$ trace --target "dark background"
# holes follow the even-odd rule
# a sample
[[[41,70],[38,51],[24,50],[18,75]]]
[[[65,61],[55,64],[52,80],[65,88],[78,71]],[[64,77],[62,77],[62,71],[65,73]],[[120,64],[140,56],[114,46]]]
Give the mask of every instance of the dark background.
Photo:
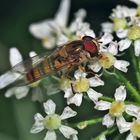
[[[43,47],[41,45],[41,41],[37,40],[29,33],[28,28],[31,23],[34,22],[49,18],[53,18],[54,15],[59,5],[60,0],[0,0],[0,74],[4,73],[6,70],[10,69],[9,60],[9,53],[8,55],[9,48],[14,46],[18,48],[22,54],[24,58],[28,58],[28,51],[34,50],[40,53],[44,51]],[[45,131],[42,133],[33,135],[33,134],[28,133],[33,123],[33,115],[37,112],[44,112],[39,109],[43,107],[37,103],[30,102],[30,98],[27,97],[21,100],[16,100],[15,97],[8,99],[4,98],[4,93],[6,89],[0,90],[0,140],[42,140],[45,135]],[[87,11],[87,16],[86,21],[88,21],[97,34],[100,30],[100,23],[107,21],[110,14],[113,8],[118,4],[132,6],[136,5],[126,0],[72,0],[70,14],[69,23],[73,19],[74,13],[80,8],[85,8]],[[97,114],[93,109],[93,104],[88,102],[84,101],[81,107],[78,109],[73,106],[72,107],[80,113],[76,118],[71,120],[76,122],[76,121],[88,119],[94,117],[96,118]],[[87,139],[88,140],[93,136],[97,136],[103,127],[100,124],[98,127],[90,126],[84,130],[81,130],[79,134],[79,139],[83,140]],[[55,95],[51,97],[56,101],[58,109],[60,113],[65,105],[65,102],[61,101],[63,95]],[[58,140],[63,140],[62,135],[58,136]],[[108,93],[107,92],[108,88],[104,88],[104,92]],[[113,92],[116,87],[116,85],[115,88],[108,92]]]

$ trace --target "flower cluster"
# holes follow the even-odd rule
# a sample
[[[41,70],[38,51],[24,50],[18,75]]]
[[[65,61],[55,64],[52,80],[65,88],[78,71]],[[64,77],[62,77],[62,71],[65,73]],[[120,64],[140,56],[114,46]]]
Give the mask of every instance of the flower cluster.
[[[137,8],[130,8],[126,6],[123,6],[119,5],[114,9],[113,10],[112,14],[110,16],[110,20],[111,18],[112,22],[106,22],[102,24],[102,28],[103,32],[108,32],[110,33],[115,32],[115,33],[118,38],[119,51],[121,51],[121,52],[129,48],[130,47],[134,47],[135,56],[137,56],[137,58],[140,54],[140,12],[139,14],[140,9],[139,5],[139,1],[135,0],[130,0],[137,4]]]
[[[12,84],[17,85],[6,90],[5,97],[10,97],[15,95],[18,100],[26,96],[32,89],[32,99],[42,101],[44,92],[43,87],[45,90],[45,95],[51,95],[58,92],[63,92],[67,105],[73,104],[76,106],[80,107],[82,103],[82,100],[92,101],[93,104],[91,108],[95,109],[97,111],[109,111],[103,118],[95,118],[72,124],[65,120],[77,115],[76,111],[72,110],[69,106],[65,107],[63,113],[60,115],[56,113],[56,104],[50,99],[43,103],[46,115],[43,117],[39,112],[34,115],[35,123],[31,129],[31,133],[38,133],[45,129],[47,130],[44,140],[56,140],[57,138],[56,134],[58,129],[63,134],[65,138],[73,140],[78,140],[78,131],[71,127],[76,127],[80,129],[84,129],[89,125],[101,122],[106,126],[106,130],[93,139],[106,140],[107,137],[118,129],[121,134],[130,130],[130,134],[126,138],[126,140],[135,140],[140,138],[140,96],[139,92],[140,88],[140,62],[139,58],[140,54],[140,4],[139,0],[130,0],[137,4],[137,8],[130,8],[126,6],[117,6],[112,12],[110,16],[111,22],[102,23],[102,29],[103,35],[97,38],[93,30],[91,29],[89,23],[84,21],[87,12],[83,9],[78,10],[75,14],[75,17],[72,22],[68,25],[68,21],[70,5],[70,0],[62,0],[58,9],[58,10],[53,19],[47,19],[38,23],[34,23],[29,26],[29,31],[35,38],[39,39],[44,47],[49,51],[56,46],[56,51],[52,52],[52,56],[46,57],[48,55],[38,55],[33,51],[29,53],[30,59],[23,62],[22,56],[16,47],[10,48],[10,62],[12,69],[6,73],[0,76],[0,90]],[[108,93],[112,86],[105,82],[106,78],[112,76],[117,79],[116,80],[118,88],[115,90],[114,98],[105,96],[105,91],[101,91],[100,87],[104,88],[108,86]],[[126,75],[129,70],[130,62],[128,57],[121,57],[123,56],[127,56],[127,52],[121,52],[129,48],[131,52],[132,62],[134,67],[136,82],[134,87],[128,79]],[[55,71],[55,69],[58,74],[51,76],[55,82],[51,80],[47,81],[49,79],[49,75]],[[130,96],[128,96],[130,101],[126,101],[127,89]],[[53,87],[50,85],[46,87],[46,84],[50,84],[53,83]],[[131,96],[132,94],[133,102],[131,102]],[[70,53],[69,49],[73,50]],[[71,46],[68,49],[67,46]]]

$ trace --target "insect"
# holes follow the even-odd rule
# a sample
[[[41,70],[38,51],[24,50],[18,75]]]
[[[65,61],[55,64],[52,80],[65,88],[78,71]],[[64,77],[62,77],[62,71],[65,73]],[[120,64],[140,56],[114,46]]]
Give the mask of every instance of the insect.
[[[90,56],[93,56],[98,55],[99,42],[98,41],[96,38],[93,38],[89,36],[85,36],[80,40],[75,40],[67,43],[56,49],[51,55],[47,56],[46,54],[40,55],[35,56],[30,59],[19,63],[13,67],[11,71],[20,75],[16,80],[17,81],[20,79],[22,79],[24,84],[31,84],[53,73],[53,72],[57,72],[62,70],[67,71],[74,66],[79,65],[85,61],[85,60],[90,59]]]

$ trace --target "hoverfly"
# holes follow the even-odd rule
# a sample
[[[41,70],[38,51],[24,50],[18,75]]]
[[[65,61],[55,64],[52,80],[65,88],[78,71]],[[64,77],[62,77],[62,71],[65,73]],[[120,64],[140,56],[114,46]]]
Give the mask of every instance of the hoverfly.
[[[45,77],[46,77],[54,72],[57,72],[62,70],[66,71],[70,68],[74,66],[77,66],[84,62],[85,60],[90,59],[90,56],[94,56],[98,55],[98,51],[99,45],[98,39],[90,37],[91,36],[85,36],[80,40],[75,40],[67,43],[56,49],[52,54],[48,56],[45,54],[38,56],[40,55],[35,56],[30,59],[19,63],[12,68],[10,72],[21,75],[19,77],[18,75],[16,81],[22,80],[23,84],[31,84],[36,82],[40,80]],[[5,81],[9,84],[6,85],[12,84]],[[5,80],[9,78],[4,79]]]

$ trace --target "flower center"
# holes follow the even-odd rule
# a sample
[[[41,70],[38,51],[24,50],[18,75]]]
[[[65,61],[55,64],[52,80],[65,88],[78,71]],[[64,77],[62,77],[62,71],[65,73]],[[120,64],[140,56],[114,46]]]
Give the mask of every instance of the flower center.
[[[55,114],[51,114],[51,115],[46,116],[43,121],[44,127],[48,129],[49,130],[53,130],[58,129],[61,125],[61,119],[59,115]]]
[[[128,31],[128,38],[134,40],[140,39],[140,27],[136,26],[132,26]]]
[[[135,136],[140,138],[140,120],[135,120],[132,124],[130,129],[131,129],[132,134]]]
[[[124,111],[125,107],[125,105],[123,101],[116,101],[112,103],[111,106],[110,110],[109,111],[110,114],[115,117],[121,116]]]
[[[81,93],[82,92],[86,92],[89,88],[89,82],[87,78],[80,78],[79,80],[75,81],[75,83],[73,85],[74,91],[77,92]]]
[[[109,68],[114,65],[116,58],[110,53],[102,53],[99,57],[99,61],[103,68],[105,68],[105,69]]]
[[[116,31],[120,29],[125,29],[127,26],[127,22],[125,18],[114,18],[113,22],[114,21],[113,27],[114,31]]]

